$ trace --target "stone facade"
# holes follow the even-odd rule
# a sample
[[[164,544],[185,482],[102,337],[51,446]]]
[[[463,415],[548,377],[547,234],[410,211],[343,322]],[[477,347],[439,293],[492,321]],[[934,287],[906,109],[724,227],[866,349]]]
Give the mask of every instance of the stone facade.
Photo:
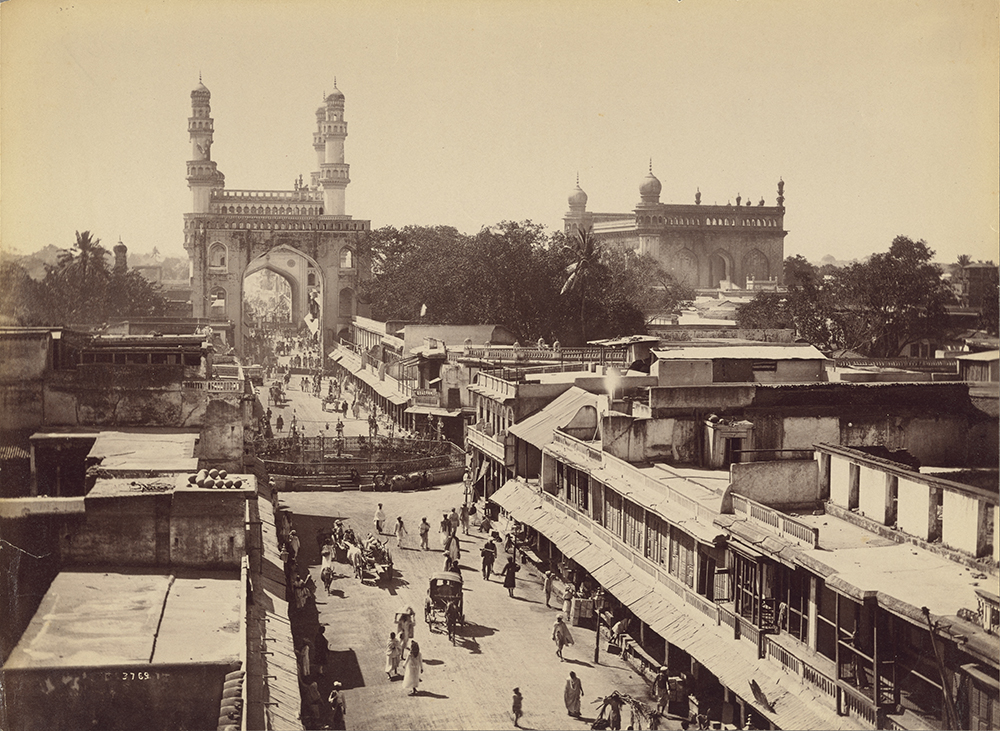
[[[601,242],[621,245],[641,253],[648,253],[660,260],[677,280],[692,287],[706,289],[755,288],[754,282],[769,281],[779,285],[782,281],[784,229],[784,182],[779,180],[776,206],[767,206],[762,198],[756,206],[738,196],[735,205],[702,205],[700,191],[696,196],[694,205],[659,203],[661,184],[651,170],[640,186],[640,201],[631,213],[596,213],[586,211],[588,197],[578,184],[569,197],[569,210],[564,219],[564,231],[569,235],[579,228],[590,228]]]
[[[201,84],[192,93],[192,116],[188,119],[192,150],[187,179],[193,196],[191,212],[184,215],[184,244],[192,263],[192,316],[209,319],[231,333],[233,347],[241,351],[246,327],[243,306],[244,280],[250,275],[267,268],[288,282],[292,290],[292,322],[297,326],[312,320],[321,344],[334,342],[339,336],[346,336],[353,315],[365,313],[357,298],[359,280],[364,276],[359,266],[356,239],[371,227],[368,220],[355,220],[345,213],[344,191],[349,183],[349,165],[344,163],[344,141],[347,135],[343,94],[335,88],[316,112],[317,128],[313,143],[317,155],[319,171],[312,173],[309,185],[299,179],[292,190],[226,190],[224,175],[218,170],[210,152],[214,130],[208,89]]]

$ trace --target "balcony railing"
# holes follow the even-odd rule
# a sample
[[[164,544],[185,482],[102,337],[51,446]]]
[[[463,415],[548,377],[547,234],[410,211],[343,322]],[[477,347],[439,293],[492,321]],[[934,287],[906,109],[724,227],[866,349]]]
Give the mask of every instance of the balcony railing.
[[[777,532],[811,548],[816,548],[819,544],[819,530],[796,520],[778,511],[739,495],[732,495],[734,513],[746,516],[750,520],[769,527]]]
[[[580,440],[558,432],[553,432],[553,439],[554,442],[565,446],[577,452],[587,459],[592,462],[601,463],[603,460],[603,454],[602,450],[590,446]]]

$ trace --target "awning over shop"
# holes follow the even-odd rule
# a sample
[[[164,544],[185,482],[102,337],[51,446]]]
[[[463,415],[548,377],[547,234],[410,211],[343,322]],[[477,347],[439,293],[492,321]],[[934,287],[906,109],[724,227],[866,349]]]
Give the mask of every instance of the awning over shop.
[[[610,546],[595,542],[575,528],[558,509],[543,500],[537,488],[519,480],[510,480],[490,498],[518,520],[537,530],[554,543],[564,555],[571,558],[590,573],[593,578],[668,642],[687,652],[712,672],[718,679],[780,728],[861,729],[850,717],[840,717],[820,699],[819,692],[802,683],[767,660],[758,659],[756,648],[747,642],[734,640],[723,633],[729,629],[724,624],[721,629],[705,615],[689,614],[683,599],[632,566]],[[750,681],[756,681],[768,707],[759,700],[751,689]]]
[[[463,415],[461,410],[450,410],[438,407],[422,406],[412,406],[406,409],[404,413],[411,414],[416,414],[431,415],[445,417],[454,417]]]
[[[596,407],[597,403],[596,395],[574,386],[559,396],[539,412],[508,428],[510,433],[540,449],[551,443],[555,429],[568,426],[584,406]]]
[[[377,374],[368,370],[360,369],[353,372],[356,377],[368,385],[380,395],[396,405],[408,403],[409,397],[399,392],[395,386],[395,381],[387,381],[380,380]]]

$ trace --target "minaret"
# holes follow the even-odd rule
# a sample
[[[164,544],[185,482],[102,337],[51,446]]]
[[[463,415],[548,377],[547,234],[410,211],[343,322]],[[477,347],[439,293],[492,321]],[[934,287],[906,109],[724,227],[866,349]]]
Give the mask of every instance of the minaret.
[[[189,188],[193,194],[193,213],[210,213],[211,189],[224,187],[224,175],[217,170],[216,163],[211,160],[210,148],[213,141],[213,121],[210,111],[210,92],[204,85],[199,74],[199,86],[191,92],[192,106],[192,115],[188,121],[189,131],[192,147],[191,159],[187,162],[187,177]]]
[[[113,252],[115,257],[115,261],[113,271],[116,275],[122,275],[126,274],[128,270],[127,261],[127,246],[119,239],[118,243],[113,248]]]
[[[345,216],[345,190],[350,181],[349,176],[349,165],[344,163],[344,144],[347,134],[347,124],[344,118],[344,94],[337,89],[335,80],[333,92],[325,98],[325,106],[317,110],[317,132],[314,136],[314,143],[320,167],[318,179],[324,193],[324,215]]]

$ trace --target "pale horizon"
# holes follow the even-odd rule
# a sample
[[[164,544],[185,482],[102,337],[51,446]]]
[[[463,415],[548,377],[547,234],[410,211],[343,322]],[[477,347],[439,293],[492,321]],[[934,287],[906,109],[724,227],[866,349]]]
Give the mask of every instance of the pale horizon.
[[[966,253],[974,260],[997,259],[998,98],[997,2],[721,2],[452,2],[408,3],[182,1],[150,6],[117,0],[63,6],[48,0],[9,0],[0,6],[0,155],[0,246],[26,255],[46,246],[72,247],[75,231],[89,230],[109,247],[120,238],[132,252],[183,256],[182,215],[193,207],[185,178],[191,93],[201,77],[210,90],[215,132],[212,154],[230,189],[287,190],[317,167],[312,144],[316,109],[336,83],[347,99],[347,214],[380,226],[447,225],[469,234],[505,220],[529,220],[558,231],[578,174],[592,212],[631,212],[650,163],[663,186],[661,203],[691,203],[700,188],[703,204],[749,201],[775,205],[777,180],[785,180],[785,255],[849,260],[887,249],[897,234],[926,240],[942,264]]]

